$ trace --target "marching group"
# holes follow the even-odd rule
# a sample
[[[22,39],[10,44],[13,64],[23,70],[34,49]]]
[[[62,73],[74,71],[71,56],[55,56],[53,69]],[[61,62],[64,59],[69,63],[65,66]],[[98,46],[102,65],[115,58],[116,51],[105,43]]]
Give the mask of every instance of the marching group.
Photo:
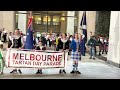
[[[37,37],[34,33],[33,35],[34,47],[35,50],[46,50],[46,46],[50,46],[49,47],[53,46],[55,51],[68,51],[68,54],[71,55],[71,59],[73,60],[73,70],[70,72],[71,74],[76,73],[81,74],[81,73],[78,69],[78,63],[81,59],[81,52],[82,46],[81,48],[82,35],[78,33],[76,33],[73,35],[67,34],[65,33],[61,34],[63,33],[56,34],[58,33],[45,33],[47,32],[43,33],[42,32],[41,36]],[[7,37],[7,33],[4,29],[2,32],[4,34],[0,34],[1,35],[0,50],[0,73],[3,74],[3,70],[5,65],[5,60],[3,54],[2,55],[3,49],[3,43],[7,43],[5,42],[8,41],[8,48],[19,49],[24,49],[25,47],[26,35],[22,33],[19,29],[16,29],[14,33],[10,32],[8,35],[8,39]],[[95,59],[96,49],[97,44],[99,47],[99,55],[103,54],[105,52],[107,55],[108,49],[107,51],[108,45],[108,40],[109,39],[100,37],[96,38],[95,36],[91,36],[87,43],[86,42],[86,47],[88,46],[90,50],[90,59]],[[9,73],[13,73],[20,72],[18,73],[22,74],[22,71],[20,69],[16,68]],[[65,69],[60,69],[59,72],[60,74],[64,73],[65,75],[66,71]],[[42,74],[42,69],[38,69],[36,73],[37,74]]]

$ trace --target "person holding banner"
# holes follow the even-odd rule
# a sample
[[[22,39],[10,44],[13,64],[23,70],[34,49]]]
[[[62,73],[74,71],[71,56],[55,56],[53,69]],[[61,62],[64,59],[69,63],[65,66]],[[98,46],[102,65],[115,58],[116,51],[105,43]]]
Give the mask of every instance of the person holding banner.
[[[78,61],[82,60],[81,59],[81,53],[80,40],[78,36],[78,32],[77,34],[76,32],[75,37],[72,41],[70,45],[71,50],[72,48],[71,56],[71,60],[73,60],[73,70],[70,72],[71,74],[76,73],[80,74],[82,73],[78,71]]]
[[[63,37],[59,40],[58,45],[58,49],[61,51],[67,50],[68,52],[69,48],[69,42],[67,38],[67,34],[65,33],[63,33],[62,36]],[[60,75],[62,73],[66,74],[66,73],[65,69],[60,69],[59,71]]]
[[[42,41],[39,41],[39,45],[36,46],[35,50],[46,50],[46,49],[45,45],[44,47]],[[42,69],[38,69],[36,73],[37,74],[42,74]]]
[[[21,37],[19,29],[16,29],[15,32],[15,34],[12,41],[12,45],[9,47],[15,49],[21,49],[19,48],[24,47],[24,44]],[[9,73],[13,73],[17,72],[17,71],[16,67],[14,70]],[[20,69],[19,68],[18,71],[21,75],[22,73]]]

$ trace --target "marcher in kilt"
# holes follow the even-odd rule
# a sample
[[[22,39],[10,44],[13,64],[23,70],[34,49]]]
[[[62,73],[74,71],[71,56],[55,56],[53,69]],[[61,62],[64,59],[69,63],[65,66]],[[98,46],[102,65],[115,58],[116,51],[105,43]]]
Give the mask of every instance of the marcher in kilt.
[[[104,39],[104,43],[103,54],[105,51],[106,55],[108,51],[107,52],[108,42],[107,38]]]
[[[60,51],[69,50],[69,42],[67,38],[67,34],[65,32],[64,34],[63,32],[62,37],[63,38],[59,39],[58,44],[58,48]],[[61,74],[62,73],[66,74],[66,73],[65,69],[60,69],[59,73]]]
[[[101,56],[102,46],[102,38],[100,36],[98,39],[98,42],[97,42],[99,46],[99,56]]]
[[[80,44],[80,39],[78,37],[78,32],[77,34],[76,32],[75,37],[72,41],[70,45],[71,50],[72,48],[71,56],[71,60],[73,60],[73,70],[70,72],[71,74],[76,73],[80,74],[82,73],[78,71],[78,61],[82,60],[81,59],[81,54],[80,49],[81,51]]]

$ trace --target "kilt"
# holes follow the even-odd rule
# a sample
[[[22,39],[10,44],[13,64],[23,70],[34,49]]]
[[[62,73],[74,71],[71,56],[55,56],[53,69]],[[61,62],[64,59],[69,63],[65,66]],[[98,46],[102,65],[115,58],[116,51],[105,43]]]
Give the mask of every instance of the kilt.
[[[71,60],[75,61],[74,60],[80,61],[81,59],[81,53],[79,52],[73,52],[72,50],[71,55]]]

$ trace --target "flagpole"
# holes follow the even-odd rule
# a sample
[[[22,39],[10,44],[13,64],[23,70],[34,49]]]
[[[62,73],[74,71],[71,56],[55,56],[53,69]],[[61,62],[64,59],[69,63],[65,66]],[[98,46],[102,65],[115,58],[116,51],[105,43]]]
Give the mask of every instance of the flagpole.
[[[28,16],[32,16],[32,11],[29,11],[30,15]]]
[[[29,18],[28,23],[28,25],[27,30],[28,28],[27,35],[25,43],[25,49],[33,49],[34,47],[33,37],[33,33],[32,20],[32,11],[29,11],[28,20]]]
[[[82,17],[80,25],[81,27],[82,33],[84,36],[82,39],[81,46],[82,48],[81,53],[84,57],[85,56],[85,52],[86,48],[85,45],[87,37],[87,32],[86,19],[86,11],[84,11]]]
[[[32,15],[32,11],[29,11],[29,18],[33,18]],[[31,27],[33,31],[33,22],[31,26]]]

